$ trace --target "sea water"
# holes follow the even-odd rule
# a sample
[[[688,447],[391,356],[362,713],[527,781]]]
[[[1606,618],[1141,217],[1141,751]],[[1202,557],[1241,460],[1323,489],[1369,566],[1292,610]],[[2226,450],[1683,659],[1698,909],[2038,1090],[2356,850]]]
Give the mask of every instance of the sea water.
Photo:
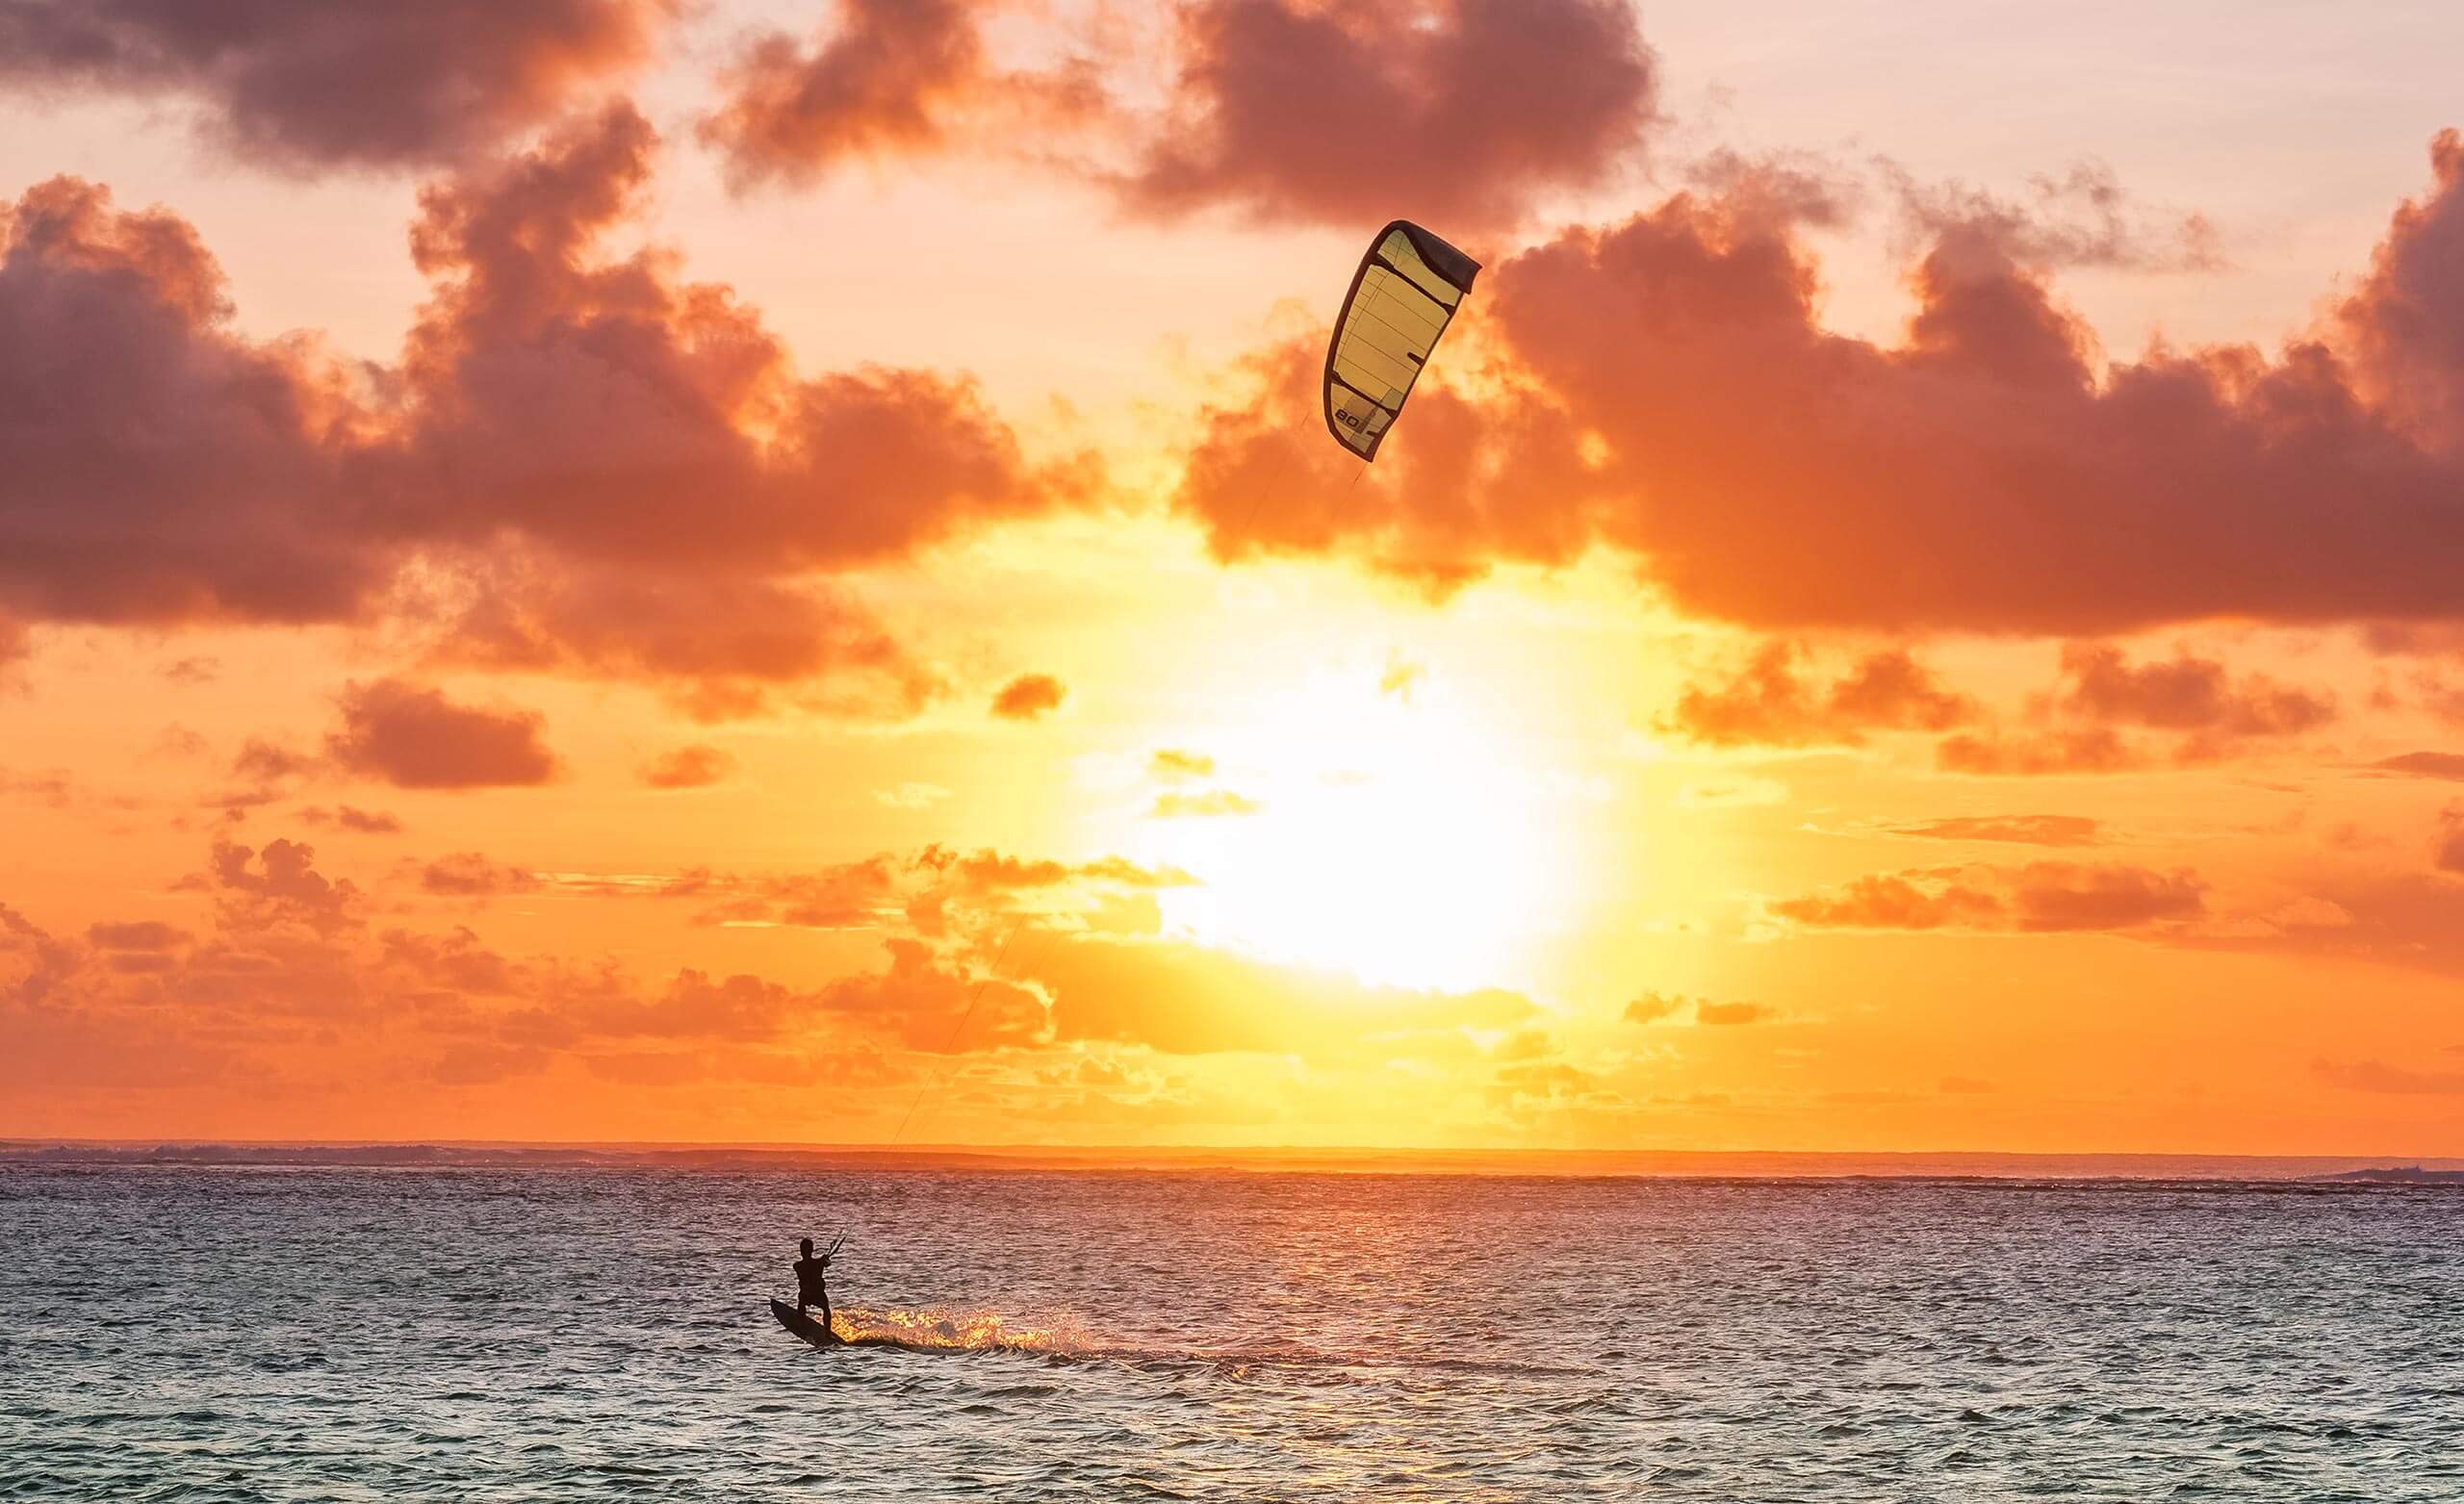
[[[0,1495],[102,1499],[894,1499],[2464,1500],[2464,1193],[2450,1187],[1965,1180],[1739,1180],[1212,1173],[757,1173],[629,1169],[0,1167]],[[842,1331],[906,1342],[815,1351],[771,1319],[798,1236],[847,1232],[833,1282]]]

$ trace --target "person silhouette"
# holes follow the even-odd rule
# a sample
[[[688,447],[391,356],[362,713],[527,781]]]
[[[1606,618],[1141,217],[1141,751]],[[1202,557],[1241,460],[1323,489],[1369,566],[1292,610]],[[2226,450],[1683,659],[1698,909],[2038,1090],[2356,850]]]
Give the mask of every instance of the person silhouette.
[[[807,1306],[818,1304],[821,1312],[820,1324],[826,1334],[835,1338],[826,1280],[829,1263],[845,1239],[842,1232],[820,1256],[815,1257],[813,1240],[808,1237],[802,1239],[800,1245],[803,1257],[792,1265],[798,1284],[798,1315],[803,1316]]]

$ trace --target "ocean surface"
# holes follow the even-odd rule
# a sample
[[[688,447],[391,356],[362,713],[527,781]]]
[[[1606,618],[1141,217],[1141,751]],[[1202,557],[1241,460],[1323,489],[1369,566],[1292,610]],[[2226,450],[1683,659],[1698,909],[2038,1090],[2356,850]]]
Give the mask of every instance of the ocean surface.
[[[2464,1188],[2049,1181],[1600,1179],[1245,1173],[876,1173],[0,1165],[0,1496],[103,1499],[898,1499],[2464,1500]],[[849,1234],[833,1284],[845,1332],[905,1341],[815,1351],[767,1314],[801,1235]]]

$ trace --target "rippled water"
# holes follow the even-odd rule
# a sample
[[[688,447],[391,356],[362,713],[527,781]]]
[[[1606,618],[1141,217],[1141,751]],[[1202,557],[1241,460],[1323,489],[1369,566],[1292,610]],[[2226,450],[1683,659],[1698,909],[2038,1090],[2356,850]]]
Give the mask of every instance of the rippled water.
[[[2464,1498],[2464,1193],[2437,1188],[2202,1185],[1488,1179],[1407,1176],[1010,1173],[988,1175],[0,1166],[0,1493],[93,1498],[1168,1498],[1828,1500],[2181,1497],[2369,1501]],[[844,1228],[842,1322],[928,1346],[811,1350],[767,1315],[798,1235]]]

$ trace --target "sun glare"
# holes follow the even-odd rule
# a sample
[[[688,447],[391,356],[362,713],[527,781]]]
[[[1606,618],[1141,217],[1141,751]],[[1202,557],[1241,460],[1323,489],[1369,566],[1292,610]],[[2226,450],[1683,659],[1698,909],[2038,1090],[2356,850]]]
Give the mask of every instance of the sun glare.
[[[1327,672],[1261,705],[1253,720],[1211,738],[1219,756],[1212,813],[1148,821],[1157,856],[1196,874],[1202,885],[1165,895],[1166,925],[1199,941],[1281,961],[1346,971],[1369,983],[1462,990],[1505,981],[1518,971],[1525,947],[1556,908],[1563,881],[1557,821],[1545,777],[1517,759],[1513,739],[1436,680],[1380,687],[1376,679]]]

